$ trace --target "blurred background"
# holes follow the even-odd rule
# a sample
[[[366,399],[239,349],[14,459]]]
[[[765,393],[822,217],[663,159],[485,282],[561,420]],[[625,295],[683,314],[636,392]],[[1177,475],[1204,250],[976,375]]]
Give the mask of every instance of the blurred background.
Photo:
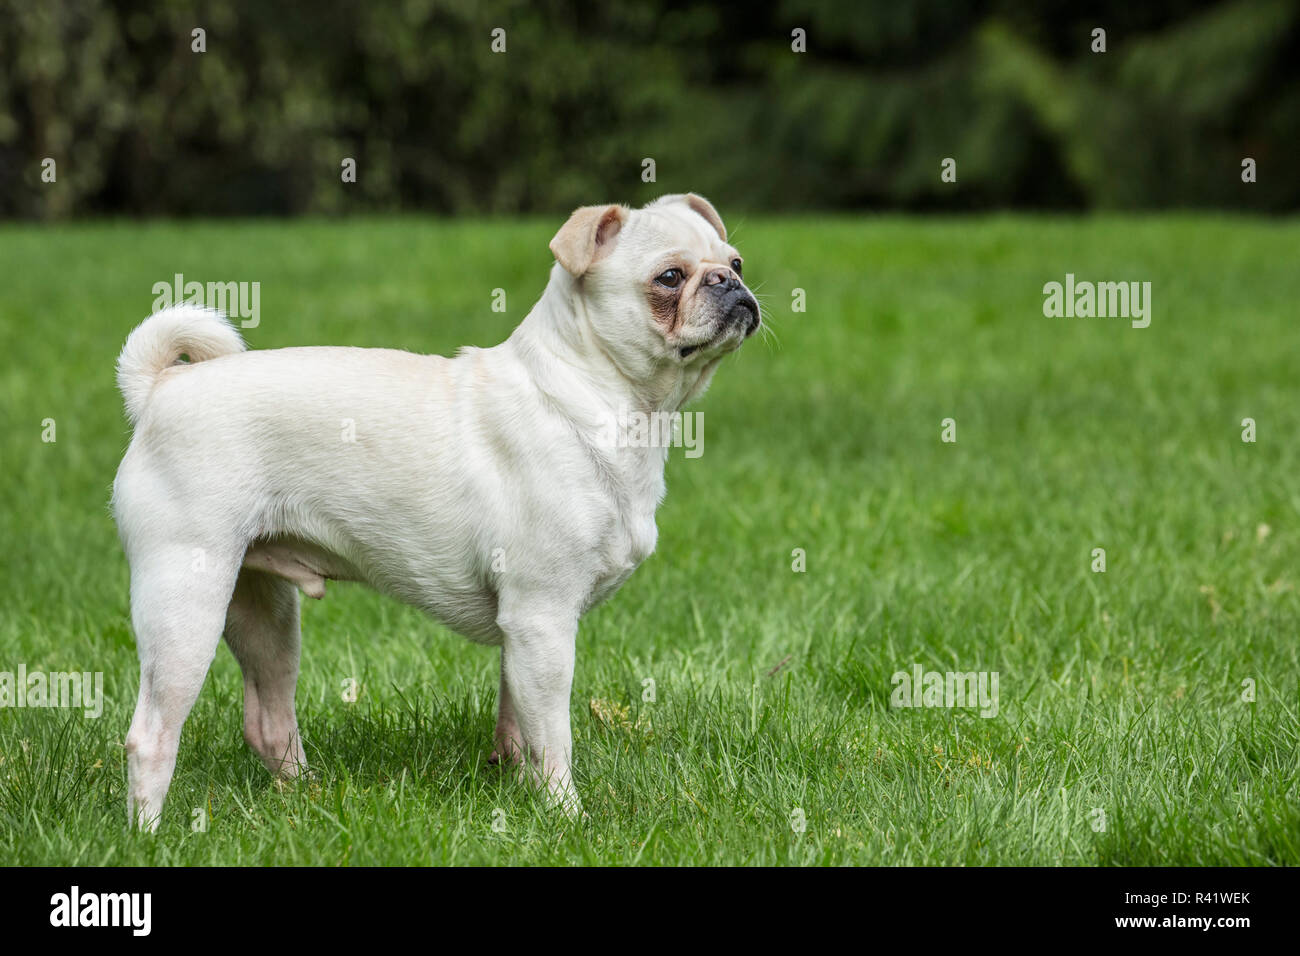
[[[668,191],[693,188],[732,210],[1168,209],[1186,207],[1281,212],[1300,206],[1300,176],[1294,176],[1300,127],[1300,4],[1291,0],[1107,2],[1089,9],[1072,2],[843,2],[792,0],[764,5],[642,0],[605,4],[561,0],[262,3],[105,0],[0,0],[0,216],[22,218],[283,215],[410,211],[456,214],[558,212],[599,200],[637,201]],[[1240,164],[1246,156],[1258,162],[1258,183],[1243,189]],[[44,157],[57,160],[58,190],[40,182]],[[959,189],[939,179],[943,158],[956,158]],[[357,160],[357,182],[341,184],[342,158]],[[195,27],[206,30],[206,53],[191,52]],[[1092,52],[1095,28],[1106,30],[1106,53]],[[792,51],[794,30],[806,31],[806,54]],[[646,158],[655,160],[656,183],[641,182]],[[491,49],[495,28],[505,29],[505,53]]]

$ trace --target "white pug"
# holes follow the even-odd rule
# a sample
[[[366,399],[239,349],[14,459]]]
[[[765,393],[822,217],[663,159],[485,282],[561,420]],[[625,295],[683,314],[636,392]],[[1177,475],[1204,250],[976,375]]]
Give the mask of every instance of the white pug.
[[[715,209],[700,196],[668,195],[637,211],[616,205],[578,208],[549,244],[557,262],[539,302],[504,343],[489,349],[465,348],[453,359],[380,349],[313,347],[248,352],[235,329],[219,314],[187,304],[156,313],[129,335],[118,363],[118,381],[135,433],[114,482],[113,509],[131,571],[131,610],[141,663],[139,698],[127,739],[130,820],[155,829],[175,766],[180,735],[223,633],[244,674],[246,740],[272,772],[291,778],[306,770],[294,705],[300,646],[298,591],[321,598],[327,579],[359,581],[428,612],[472,640],[502,647],[496,751],[571,814],[581,809],[571,778],[570,694],[579,617],[613,593],[656,546],[655,511],[664,494],[666,448],[610,439],[633,413],[672,413],[705,390],[720,361],[759,327],[759,305],[741,280],[741,262]]]

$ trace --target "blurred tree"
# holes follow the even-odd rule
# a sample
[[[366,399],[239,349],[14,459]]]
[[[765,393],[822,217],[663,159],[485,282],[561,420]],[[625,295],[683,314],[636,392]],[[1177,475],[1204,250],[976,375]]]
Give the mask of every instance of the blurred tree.
[[[42,0],[0,0],[0,216],[285,214],[420,210],[451,214],[552,211],[605,199],[639,202],[663,192],[696,189],[733,209],[929,209],[1217,206],[1282,211],[1300,206],[1300,181],[1283,166],[1300,130],[1300,13],[1295,0],[1107,2],[1093,13],[1063,2],[920,0],[849,5],[833,0],[787,0],[772,6],[664,0],[595,4],[566,0],[407,0],[265,4],[236,0]],[[1242,189],[1239,161],[1249,155],[1260,163],[1259,183]],[[1108,31],[1108,52],[1091,53],[1090,32],[1099,25]],[[944,157],[957,160],[957,185],[939,178]],[[41,161],[57,162],[57,184],[41,182]],[[356,183],[341,182],[341,162],[356,159]],[[806,30],[807,53],[791,50],[794,29]],[[192,51],[192,30],[206,31],[206,53]],[[645,159],[655,160],[656,182],[641,181]],[[493,52],[493,30],[505,30],[505,52]]]

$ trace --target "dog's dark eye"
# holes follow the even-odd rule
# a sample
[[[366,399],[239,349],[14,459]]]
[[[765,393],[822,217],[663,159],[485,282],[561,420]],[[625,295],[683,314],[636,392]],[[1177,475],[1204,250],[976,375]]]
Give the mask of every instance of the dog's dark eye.
[[[730,264],[732,269],[739,278],[743,275],[742,268],[742,261],[738,258],[734,258]]]
[[[684,273],[679,269],[674,268],[666,271],[657,276],[655,281],[666,287],[673,288],[678,287],[684,278]]]

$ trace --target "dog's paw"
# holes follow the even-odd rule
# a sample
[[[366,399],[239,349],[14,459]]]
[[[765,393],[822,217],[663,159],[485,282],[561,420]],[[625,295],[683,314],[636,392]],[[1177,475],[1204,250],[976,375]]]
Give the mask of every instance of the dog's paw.
[[[492,766],[512,766],[519,767],[522,763],[522,755],[520,745],[511,741],[503,741],[498,739],[488,758],[488,764]]]

